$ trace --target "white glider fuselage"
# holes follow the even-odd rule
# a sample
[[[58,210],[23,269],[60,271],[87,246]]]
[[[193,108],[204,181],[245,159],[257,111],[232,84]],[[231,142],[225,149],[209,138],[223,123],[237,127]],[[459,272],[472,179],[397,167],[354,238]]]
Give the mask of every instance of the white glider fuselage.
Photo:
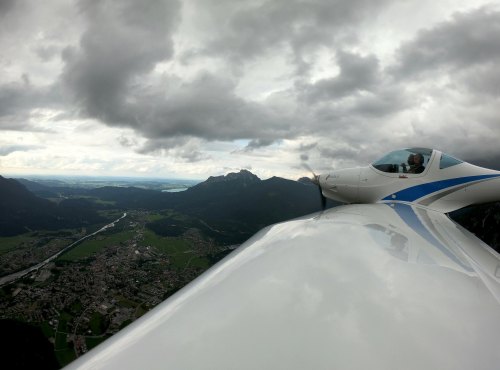
[[[437,150],[431,150],[425,165],[425,170],[421,173],[415,173],[403,172],[403,168],[397,163],[380,165],[374,164],[364,167],[344,169],[320,175],[319,180],[323,195],[328,198],[346,203],[404,202],[424,206],[434,210],[446,213],[474,204],[493,202],[500,199],[500,172],[476,166],[469,163],[456,160]],[[446,167],[445,160],[451,158],[455,160],[453,164]],[[409,149],[404,152],[413,150]]]

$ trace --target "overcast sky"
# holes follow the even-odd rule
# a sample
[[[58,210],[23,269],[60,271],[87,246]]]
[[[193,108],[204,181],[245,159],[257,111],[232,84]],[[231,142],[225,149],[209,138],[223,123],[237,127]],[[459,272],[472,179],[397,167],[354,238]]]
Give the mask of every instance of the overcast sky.
[[[245,168],[264,178],[276,175],[294,179],[307,174],[299,165],[305,161],[318,172],[368,163],[393,149],[411,146],[435,147],[465,160],[500,159],[500,6],[491,1],[455,0],[252,0],[72,1],[0,0],[0,174],[128,175],[201,179]]]

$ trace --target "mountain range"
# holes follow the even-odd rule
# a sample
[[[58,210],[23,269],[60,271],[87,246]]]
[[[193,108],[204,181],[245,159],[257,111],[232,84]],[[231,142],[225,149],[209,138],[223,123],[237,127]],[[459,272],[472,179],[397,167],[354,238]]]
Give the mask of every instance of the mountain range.
[[[65,187],[63,182],[57,182],[50,186],[23,179],[6,179],[0,175],[0,236],[11,236],[38,229],[50,230],[79,227],[106,222],[97,212],[103,209],[118,209],[122,210],[139,209],[164,212],[165,217],[146,225],[159,235],[178,236],[190,228],[197,228],[220,244],[241,243],[264,226],[309,214],[320,210],[320,199],[318,189],[309,179],[303,178],[296,181],[275,177],[265,180],[260,179],[249,171],[243,170],[237,173],[230,173],[224,176],[214,176],[182,192],[171,193],[134,187],[118,187],[108,186],[91,189],[85,188]],[[467,208],[451,213],[450,217],[475,234],[496,250],[500,250],[500,203],[495,203]],[[328,200],[328,208],[337,204]],[[44,198],[58,198],[57,203]],[[93,202],[96,198],[102,202]],[[180,223],[179,214],[183,215]]]
[[[0,176],[0,236],[12,236],[38,229],[55,230],[55,229],[80,227],[105,221],[97,213],[89,203],[81,199],[65,199],[58,203],[39,197],[34,194],[18,181]]]
[[[294,181],[276,177],[265,180],[260,179],[249,171],[242,171],[221,176],[212,177],[182,192],[171,193],[132,187],[103,187],[92,189],[78,189],[61,186],[47,186],[23,179],[17,180],[0,177],[0,235],[14,235],[38,228],[51,229],[74,227],[102,222],[96,211],[107,208],[155,210],[153,211],[172,210],[187,216],[182,226],[177,229],[170,227],[169,232],[179,233],[190,227],[198,227],[221,243],[240,243],[264,226],[315,212],[320,209],[320,199],[318,188],[308,180]],[[161,228],[171,221],[167,217],[147,226],[159,234],[166,233]],[[41,197],[52,198],[59,197],[57,203]],[[100,203],[93,202],[92,199],[100,199]]]

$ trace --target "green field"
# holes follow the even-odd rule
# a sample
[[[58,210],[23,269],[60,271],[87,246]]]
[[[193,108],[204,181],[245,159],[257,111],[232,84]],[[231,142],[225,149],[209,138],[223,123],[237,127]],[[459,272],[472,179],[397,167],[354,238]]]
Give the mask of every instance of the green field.
[[[142,305],[140,305],[136,308],[135,317],[137,318],[141,317],[143,315],[147,312],[146,308]]]
[[[92,199],[91,199],[94,203],[104,205],[109,205],[114,206],[116,205],[116,201],[104,200],[102,200],[98,198],[94,198]]]
[[[126,320],[121,324],[119,329],[121,330],[122,329],[129,325],[129,324],[133,322],[131,321],[133,320],[129,319],[127,320]]]
[[[76,315],[80,314],[83,310],[83,306],[81,302],[77,300],[78,301],[73,302],[70,307],[70,311],[72,314],[76,314]]]
[[[140,244],[144,246],[151,246],[160,252],[169,256],[172,257],[172,262],[175,267],[179,269],[182,269],[188,266],[200,267],[206,269],[211,265],[207,258],[196,256],[192,249],[192,248],[188,241],[182,239],[170,237],[164,237],[160,236],[147,228],[144,233],[144,239]]]
[[[189,266],[200,267],[198,268],[208,269],[211,265],[210,261],[207,258],[203,257],[193,257],[189,262]]]
[[[78,260],[86,258],[90,256],[99,251],[107,246],[114,245],[127,241],[133,238],[135,232],[131,231],[123,231],[113,234],[107,235],[99,234],[90,239],[83,242],[62,255],[58,258],[59,260],[70,261]]]
[[[146,216],[148,222],[152,222],[163,218],[166,217],[158,213],[151,213]]]
[[[93,196],[83,195],[75,195],[77,196],[72,196],[69,198],[74,199],[83,199],[87,200],[96,204],[107,205],[112,205],[112,206],[116,205],[116,201],[104,200],[101,199]]]
[[[15,249],[36,246],[41,242],[39,241],[46,239],[48,242],[42,242],[42,245],[46,245],[50,243],[57,243],[62,246],[69,244],[67,237],[78,233],[80,231],[69,229],[63,229],[55,231],[40,231],[32,232],[10,237],[0,237],[0,255],[7,253]]]
[[[49,324],[47,321],[40,323],[40,328],[41,328],[45,336],[48,338],[54,337],[54,330]]]
[[[101,337],[86,337],[85,340],[87,347],[88,351],[89,350],[93,348],[107,339],[110,336],[103,336]]]
[[[121,296],[116,297],[114,298],[117,299],[117,304],[123,307],[132,308],[136,308],[138,304],[137,302],[133,301]]]
[[[58,332],[56,335],[55,340],[55,349],[56,351],[59,350],[67,349],[68,348],[68,344],[66,340],[67,336],[67,334]]]
[[[60,332],[67,333],[68,330],[67,323],[72,320],[73,317],[69,314],[63,311],[60,315],[59,317],[59,321],[57,331]]]
[[[98,210],[97,213],[101,216],[111,221],[117,219],[123,215],[123,212],[119,210],[113,209],[111,210]]]
[[[93,334],[95,335],[99,335],[103,334],[106,328],[105,319],[103,315],[98,312],[94,312],[91,317],[90,320],[90,328]]]
[[[76,359],[76,356],[74,351],[75,350],[67,348],[69,349],[60,350],[56,350],[55,353],[56,357],[58,361],[61,366],[64,366],[68,364]]]
[[[152,231],[147,228],[144,233],[144,240],[140,243],[145,246],[150,245],[154,247],[159,251],[166,254],[176,254],[184,252],[190,249],[190,245],[187,241],[180,239],[167,237],[163,237],[156,234]]]
[[[12,250],[22,247],[23,244],[31,244],[37,239],[30,234],[32,233],[28,233],[10,237],[0,237],[0,255],[7,253]]]

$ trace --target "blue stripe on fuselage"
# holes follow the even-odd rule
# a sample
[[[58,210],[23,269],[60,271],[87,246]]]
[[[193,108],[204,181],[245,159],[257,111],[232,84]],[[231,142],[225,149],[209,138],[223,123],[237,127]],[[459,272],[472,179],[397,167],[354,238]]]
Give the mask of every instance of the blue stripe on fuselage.
[[[395,203],[391,206],[403,221],[413,230],[417,233],[428,242],[436,247],[445,255],[453,261],[464,269],[469,272],[474,271],[471,267],[464,264],[449,248],[444,245],[429,231],[428,227],[424,225],[418,217],[413,209],[410,205],[399,203]]]
[[[392,197],[392,194],[382,199],[383,200],[391,200],[406,201],[411,202],[415,200],[435,192],[466,183],[471,182],[477,181],[489,178],[499,177],[499,174],[495,174],[493,175],[485,175],[469,176],[449,179],[426,183],[410,187],[394,193],[395,198]]]

